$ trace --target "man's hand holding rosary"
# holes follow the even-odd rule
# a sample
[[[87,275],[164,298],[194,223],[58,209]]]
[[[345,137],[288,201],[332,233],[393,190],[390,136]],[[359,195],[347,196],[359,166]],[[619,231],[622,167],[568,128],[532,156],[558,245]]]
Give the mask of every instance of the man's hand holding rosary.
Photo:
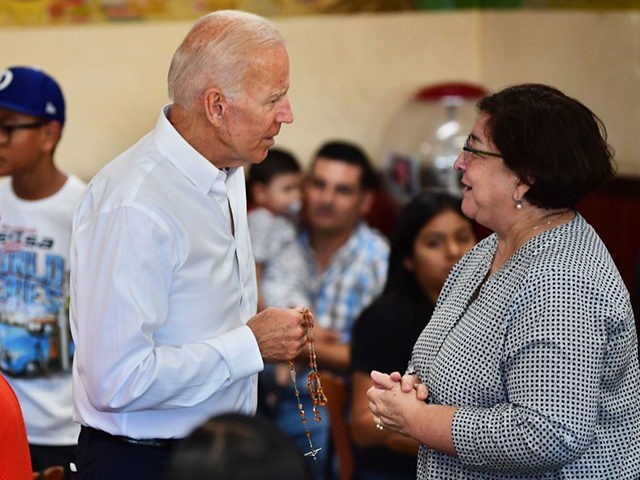
[[[247,325],[252,331],[255,337],[263,359],[265,363],[275,363],[295,359],[305,349],[307,342],[307,326],[301,309],[295,309],[268,307],[260,312],[248,321]]]
[[[309,372],[307,376],[307,381],[312,401],[315,422],[321,422],[319,407],[327,405],[327,400],[322,388],[318,372],[313,331],[314,325],[313,317],[307,308],[301,307],[294,309],[282,309],[270,307],[259,313],[247,323],[255,335],[262,355],[265,362],[275,362],[287,360],[302,423],[305,429],[310,449],[305,455],[315,458],[320,449],[314,449],[306,417],[300,397],[300,393],[296,385],[296,368],[295,359],[302,353],[305,346],[308,351],[308,362]]]

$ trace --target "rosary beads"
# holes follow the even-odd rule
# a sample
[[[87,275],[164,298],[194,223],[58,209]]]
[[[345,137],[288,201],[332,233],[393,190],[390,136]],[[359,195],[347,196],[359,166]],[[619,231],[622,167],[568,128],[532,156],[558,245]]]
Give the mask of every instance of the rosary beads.
[[[315,421],[320,423],[321,419],[319,408],[321,406],[326,406],[327,400],[322,388],[317,367],[317,362],[313,332],[313,317],[308,309],[303,309],[302,312],[304,324],[306,325],[306,341],[309,353],[309,366],[310,370],[307,376],[307,382],[312,402]],[[308,426],[299,391],[296,384],[296,370],[294,361],[290,361],[289,364],[291,377],[301,419],[304,426],[310,449],[304,456],[312,456],[316,461],[316,455],[321,449],[314,449],[311,438],[311,433]]]

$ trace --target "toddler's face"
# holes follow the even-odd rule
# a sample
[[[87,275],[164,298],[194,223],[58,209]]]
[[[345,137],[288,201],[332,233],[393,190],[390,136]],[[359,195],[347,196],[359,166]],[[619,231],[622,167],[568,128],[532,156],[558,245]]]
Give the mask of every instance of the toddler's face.
[[[301,199],[301,193],[302,173],[281,173],[274,177],[266,187],[265,203],[265,207],[276,213],[283,214],[290,214],[297,213],[300,207]]]

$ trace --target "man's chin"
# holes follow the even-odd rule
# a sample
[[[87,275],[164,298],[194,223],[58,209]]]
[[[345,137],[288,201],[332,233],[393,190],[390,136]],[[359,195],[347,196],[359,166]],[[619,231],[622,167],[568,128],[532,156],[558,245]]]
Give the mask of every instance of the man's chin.
[[[310,224],[315,231],[319,233],[329,234],[334,233],[340,230],[333,222],[325,222],[311,221]]]
[[[253,159],[251,163],[258,164],[262,163],[267,157],[268,153],[268,149],[266,149],[263,151]]]

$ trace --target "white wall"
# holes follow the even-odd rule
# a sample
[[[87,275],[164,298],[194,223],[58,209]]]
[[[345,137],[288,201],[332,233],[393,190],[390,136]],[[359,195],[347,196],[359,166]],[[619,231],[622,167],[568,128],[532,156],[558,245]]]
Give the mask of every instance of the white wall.
[[[341,137],[361,143],[378,162],[381,133],[389,120],[421,86],[440,81],[454,80],[481,83],[492,90],[515,82],[536,81],[551,83],[587,104],[604,119],[616,150],[620,173],[640,175],[640,157],[635,138],[640,132],[640,12],[574,12],[524,11],[496,12],[465,10],[452,12],[441,12],[283,17],[274,19],[287,36],[291,62],[291,98],[296,122],[282,129],[278,144],[294,151],[305,164],[316,147],[327,138]],[[166,73],[171,56],[192,22],[115,24],[37,28],[5,28],[0,31],[1,50],[0,65],[36,64],[58,77],[68,98],[68,123],[57,157],[60,166],[86,179],[152,127],[166,98]]]
[[[640,175],[640,150],[637,139],[640,134],[640,11],[609,13],[563,11],[565,12],[507,13],[484,15],[482,23],[483,53],[481,76],[487,86],[496,89],[509,84],[534,81],[551,84],[583,102],[601,118],[607,128],[610,142],[615,146],[619,173]]]

